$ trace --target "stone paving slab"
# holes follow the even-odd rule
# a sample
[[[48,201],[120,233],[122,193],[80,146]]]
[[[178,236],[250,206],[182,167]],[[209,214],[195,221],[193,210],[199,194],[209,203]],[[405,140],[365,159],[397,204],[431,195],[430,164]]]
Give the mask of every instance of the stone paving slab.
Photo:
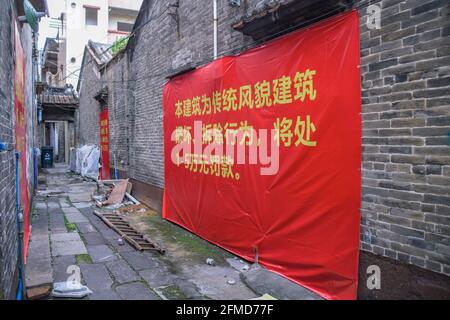
[[[97,290],[94,292],[89,296],[89,300],[97,300],[101,301],[110,300],[121,300],[121,297],[114,291],[110,289],[111,290]]]
[[[106,267],[104,264],[81,264],[80,267],[83,278],[86,284],[93,293],[100,291],[112,290],[111,287],[113,284],[113,280],[112,280]]]
[[[98,231],[104,230],[110,230],[110,228],[102,221],[98,219],[92,218],[92,216],[88,216],[88,218],[90,222]]]
[[[159,266],[157,262],[153,261],[141,252],[134,251],[132,252],[125,252],[121,253],[121,256],[137,271],[156,267]]]
[[[101,262],[105,262],[117,260],[118,258],[110,248],[106,245],[96,245],[94,246],[88,246],[87,249],[91,258],[94,263]]]
[[[71,223],[86,223],[90,221],[80,213],[71,213],[69,214],[65,214],[67,220]]]
[[[35,207],[36,209],[40,209],[47,210],[47,204],[46,202],[38,201],[40,202],[35,202]]]
[[[53,274],[54,282],[64,282],[68,280],[68,276],[72,275],[67,273],[67,269],[69,266],[76,265],[76,256],[72,255],[68,255],[70,256],[65,256],[55,257],[52,264],[53,270]]]
[[[31,236],[30,237],[30,245],[31,243],[31,242],[36,241],[47,240],[45,241],[49,242],[49,235],[48,231],[40,232],[36,232],[37,230],[33,227]]]
[[[25,269],[25,276],[26,284],[27,288],[31,288],[45,285],[49,285],[53,283],[53,276],[52,271],[51,260],[47,258],[42,259],[30,259],[27,263]]]
[[[324,300],[322,298],[313,292],[279,275],[269,271],[257,265],[252,265],[249,271],[242,273],[242,278],[247,285],[254,291],[262,295],[265,294],[269,294],[278,299],[283,300]]]
[[[121,285],[116,288],[116,291],[122,299],[127,300],[159,300],[159,298],[155,293],[151,291],[141,283],[137,282],[136,283],[132,283]]]
[[[116,242],[119,237],[120,239],[120,235],[116,232],[113,230],[109,228],[106,229],[100,228],[99,231],[105,239],[116,240]]]
[[[89,246],[106,245],[107,243],[107,242],[100,234],[95,232],[90,232],[92,233],[87,233],[83,234],[83,237],[87,245]]]
[[[66,208],[72,206],[65,200],[67,199],[61,199],[59,203],[60,203],[61,208]]]
[[[34,231],[37,233],[47,233],[48,231],[48,222],[37,222],[32,224],[33,228],[33,232]]]
[[[74,193],[76,194],[71,193],[70,192],[69,197],[72,203],[83,202],[90,201],[91,197],[91,192],[85,192],[83,193]]]
[[[52,252],[53,256],[77,255],[80,254],[87,254],[86,248],[78,233],[74,232],[76,233],[71,233],[51,234]]]
[[[65,207],[63,209],[62,207],[62,211],[65,213],[63,214],[79,214],[81,213],[77,208],[73,207]]]
[[[83,223],[76,223],[76,225],[80,233],[81,232],[82,234],[93,233],[97,233],[97,231],[91,223],[87,222]]]
[[[50,202],[50,200],[47,204],[47,206],[49,210],[52,209],[59,209],[60,207],[60,206],[58,202]]]
[[[74,206],[79,209],[86,208],[87,208],[91,207],[91,203],[89,202],[79,202],[77,203],[73,203]]]
[[[67,233],[67,229],[64,224],[64,226],[51,227],[50,229],[52,234],[62,234]]]
[[[119,240],[115,238],[113,239],[106,239],[107,242],[112,246],[113,246],[116,251],[120,253],[129,252],[133,252],[137,250],[128,244],[126,240],[124,240],[122,245],[119,245],[118,241]]]
[[[126,262],[122,260],[117,260],[119,261],[113,261],[106,263],[106,265],[108,269],[114,278],[117,283],[122,284],[126,283],[133,282],[140,280],[139,276],[137,274]]]
[[[42,236],[39,240],[34,237],[32,241],[29,242],[28,251],[27,263],[34,260],[41,260],[46,259],[51,260],[50,246],[49,241],[48,235],[44,236]]]
[[[149,286],[153,288],[171,285],[175,282],[174,281],[173,276],[167,271],[162,269],[158,269],[154,268],[155,269],[148,269],[140,271],[139,274],[145,281]]]

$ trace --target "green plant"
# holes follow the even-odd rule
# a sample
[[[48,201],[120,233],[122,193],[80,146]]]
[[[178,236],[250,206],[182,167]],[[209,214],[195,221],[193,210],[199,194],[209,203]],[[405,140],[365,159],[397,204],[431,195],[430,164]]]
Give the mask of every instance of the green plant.
[[[118,39],[112,46],[112,54],[115,55],[120,51],[127,46],[128,40],[130,38],[125,37],[125,38]]]
[[[84,264],[91,264],[92,262],[92,261],[91,257],[87,254],[79,254],[81,255],[76,255],[76,261],[77,265]]]

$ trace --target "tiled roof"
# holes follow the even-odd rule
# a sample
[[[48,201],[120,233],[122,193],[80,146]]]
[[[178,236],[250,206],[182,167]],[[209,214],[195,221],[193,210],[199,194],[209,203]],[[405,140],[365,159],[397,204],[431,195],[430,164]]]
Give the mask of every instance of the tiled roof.
[[[297,28],[305,26],[312,23],[343,11],[351,7],[352,0],[304,0],[300,1],[294,0],[262,0],[253,8],[248,10],[244,16],[238,18],[233,25],[234,29],[255,39],[260,39],[265,37],[272,38],[277,35],[284,34]]]
[[[71,105],[75,107],[79,105],[79,100],[74,94],[72,90],[65,87],[60,88],[58,87],[50,87],[45,90],[41,96],[40,100],[43,105],[62,105],[69,106]]]
[[[112,52],[110,45],[89,41],[87,47],[90,52],[98,65],[101,66],[109,62],[112,58],[113,57]]]

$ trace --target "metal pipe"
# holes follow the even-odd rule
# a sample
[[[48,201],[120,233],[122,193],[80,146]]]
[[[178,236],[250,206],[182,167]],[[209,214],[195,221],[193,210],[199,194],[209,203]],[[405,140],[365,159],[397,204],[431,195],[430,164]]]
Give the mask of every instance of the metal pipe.
[[[21,210],[20,202],[20,198],[19,193],[20,195],[19,176],[19,161],[21,154],[18,152],[16,152],[16,193],[16,219],[18,235],[18,258],[19,278],[19,282],[16,297],[17,300],[23,300],[23,263],[22,242],[22,224],[23,218]]]
[[[216,60],[218,56],[218,19],[217,4],[217,0],[213,0],[213,10],[214,28],[214,60]]]

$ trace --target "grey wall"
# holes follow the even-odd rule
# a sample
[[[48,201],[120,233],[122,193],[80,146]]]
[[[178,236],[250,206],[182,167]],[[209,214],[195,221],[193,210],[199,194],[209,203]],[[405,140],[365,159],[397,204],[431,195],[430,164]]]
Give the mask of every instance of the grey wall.
[[[95,61],[94,63],[90,54],[85,52],[85,67],[82,75],[83,79],[80,91],[79,111],[76,118],[77,126],[78,144],[84,145],[85,144],[94,144],[99,145],[100,140],[99,119],[100,106],[97,100],[93,97],[100,91],[102,83],[98,77],[99,73],[93,72],[96,67]]]
[[[7,298],[11,293],[12,280],[16,269],[17,253],[17,231],[15,217],[15,151],[8,151],[6,152],[0,152],[0,259],[0,298]],[[0,140],[8,143],[13,144],[15,139],[14,126],[13,69],[13,49],[11,23],[12,25],[12,11],[10,1],[0,1],[0,31],[0,70]]]

